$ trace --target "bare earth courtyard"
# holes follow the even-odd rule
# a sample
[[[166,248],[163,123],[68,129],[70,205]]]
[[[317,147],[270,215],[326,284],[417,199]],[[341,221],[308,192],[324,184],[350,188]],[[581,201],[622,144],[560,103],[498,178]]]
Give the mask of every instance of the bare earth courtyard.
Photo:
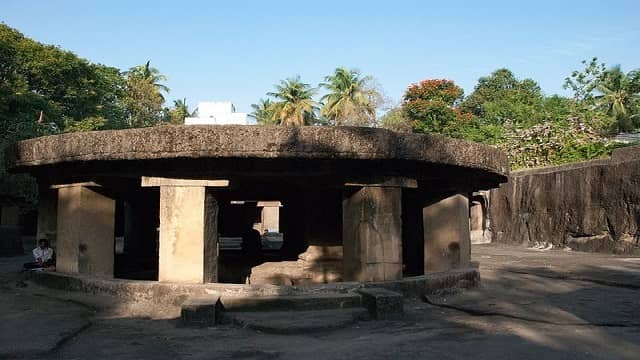
[[[170,310],[142,308],[134,304],[126,306],[105,296],[48,290],[25,281],[14,271],[25,258],[0,258],[2,296],[0,300],[0,358],[74,359],[93,358],[134,359],[146,358],[163,359],[370,359],[378,358],[437,359],[574,359],[578,358],[639,359],[640,352],[640,258],[550,250],[545,251],[494,245],[475,245],[472,259],[480,263],[482,282],[478,288],[433,295],[420,299],[405,300],[405,317],[396,321],[361,321],[343,328],[310,333],[270,334],[233,325],[224,325],[203,329],[179,328]],[[318,320],[294,318],[289,320],[293,329],[297,323]],[[317,311],[318,318],[337,316],[330,311]]]

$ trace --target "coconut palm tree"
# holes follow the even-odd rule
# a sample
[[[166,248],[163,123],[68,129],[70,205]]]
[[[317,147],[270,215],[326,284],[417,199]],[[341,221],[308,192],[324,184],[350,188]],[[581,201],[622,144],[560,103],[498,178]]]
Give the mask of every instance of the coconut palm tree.
[[[381,95],[372,85],[373,78],[369,76],[362,76],[358,70],[352,70],[341,67],[335,69],[334,74],[325,77],[325,82],[320,85],[330,91],[320,99],[324,104],[321,110],[321,115],[325,116],[336,125],[369,125],[375,123],[376,107],[376,101]]]
[[[311,88],[309,84],[302,83],[299,76],[283,80],[277,85],[275,85],[276,91],[267,94],[277,99],[272,106],[274,123],[278,123],[284,125],[291,125],[298,126],[309,125],[314,122],[317,109],[317,104],[312,98],[316,90]]]
[[[253,112],[249,115],[256,119],[256,122],[261,125],[275,124],[274,113],[274,102],[269,99],[265,99],[261,98],[257,104],[253,104],[251,105]]]
[[[167,79],[165,75],[161,74],[158,69],[150,66],[150,60],[145,63],[145,64],[130,68],[128,72],[127,70],[124,74],[129,77],[134,77],[145,80],[151,83],[157,89],[164,101],[164,96],[160,93],[164,92],[168,93],[170,90],[167,86],[161,83],[161,81],[166,81]]]
[[[600,94],[595,96],[596,101],[603,107],[609,115],[616,119],[619,132],[633,130],[634,126],[634,121],[640,116],[638,106],[640,102],[640,70],[632,71],[626,74],[622,71],[619,64],[607,70],[603,75],[597,86],[597,90]]]

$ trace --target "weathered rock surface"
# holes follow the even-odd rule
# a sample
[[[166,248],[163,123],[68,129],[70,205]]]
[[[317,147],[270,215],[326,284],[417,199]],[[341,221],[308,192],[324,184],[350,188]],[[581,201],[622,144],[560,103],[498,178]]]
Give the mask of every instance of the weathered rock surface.
[[[561,166],[513,172],[508,183],[502,184],[500,188],[491,191],[490,214],[494,241],[505,243],[550,243],[557,247],[569,247],[575,250],[615,253],[633,253],[640,254],[640,146],[635,146],[615,150],[610,159],[596,160]]]
[[[409,177],[422,177],[433,178],[434,173],[465,175],[459,177],[478,185],[491,187],[506,180],[509,168],[506,156],[499,150],[489,146],[434,135],[402,134],[383,129],[351,127],[199,126],[158,126],[150,128],[62,134],[21,141],[7,151],[7,166],[13,171],[49,174],[55,172],[59,177],[62,166],[68,172],[78,175],[101,173],[127,173],[127,175],[159,176],[170,175],[179,170],[182,174],[189,173],[193,176],[201,176],[204,171],[225,177],[230,171],[244,168],[279,173],[286,170],[301,173],[312,170],[317,173],[328,160],[331,167],[326,170],[328,174],[343,173],[350,175],[361,175],[364,170],[354,166],[354,161],[366,168],[373,168],[379,176],[392,175],[400,172]]]
[[[267,262],[252,268],[250,278],[250,284],[295,285],[326,283],[342,281],[343,275],[342,246],[326,246],[310,245],[305,252],[299,255],[299,259],[295,261]]]

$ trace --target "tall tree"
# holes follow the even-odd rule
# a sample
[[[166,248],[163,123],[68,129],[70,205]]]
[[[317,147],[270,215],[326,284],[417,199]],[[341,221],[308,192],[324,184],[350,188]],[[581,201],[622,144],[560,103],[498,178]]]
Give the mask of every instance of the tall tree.
[[[160,82],[162,81],[166,81],[167,77],[161,73],[157,68],[150,66],[150,60],[145,63],[145,64],[133,67],[128,70],[125,74],[128,77],[137,77],[145,80],[151,83],[158,91],[160,95],[164,99],[162,92],[170,93],[170,89],[165,85]]]
[[[274,112],[274,123],[278,124],[298,126],[309,125],[313,124],[316,118],[317,104],[312,98],[316,90],[311,88],[309,84],[302,83],[299,76],[283,80],[275,87],[277,91],[268,93],[268,95],[274,97],[276,101],[273,106]]]
[[[362,76],[358,70],[352,70],[341,67],[335,69],[334,74],[325,77],[325,81],[320,85],[329,91],[321,99],[323,105],[320,111],[321,115],[326,117],[332,123],[336,125],[357,125],[362,126],[375,125],[376,121],[376,108],[381,98],[381,93],[374,87],[372,76]]]
[[[124,99],[127,111],[128,127],[140,127],[153,126],[163,121],[163,98],[155,86],[150,82],[142,78],[131,76],[127,80],[126,89]]]
[[[274,113],[275,111],[274,102],[269,99],[265,99],[261,98],[257,104],[252,104],[251,106],[253,110],[250,115],[251,117],[255,118],[257,123],[261,125],[265,125],[274,124]]]
[[[191,114],[186,103],[186,98],[174,100],[173,107],[167,110],[167,121],[174,125],[180,125],[184,124],[185,118],[191,115]]]
[[[639,98],[640,86],[640,68],[625,74],[618,65],[608,69],[606,65],[594,57],[589,61],[581,61],[585,69],[573,71],[570,76],[565,79],[564,87],[574,93],[571,109],[573,116],[592,125],[597,129],[611,133],[632,130],[640,126],[640,102]]]
[[[489,76],[480,78],[472,93],[460,105],[461,110],[470,112],[488,122],[499,125],[507,121],[526,126],[541,122],[540,116],[543,104],[543,95],[539,86],[536,82],[530,79],[518,80],[510,70],[503,68],[495,71]]]
[[[125,73],[127,77],[124,100],[127,109],[128,123],[128,127],[137,127],[152,126],[163,121],[164,117],[163,112],[164,97],[162,93],[170,91],[165,85],[159,82],[166,80],[166,77],[160,73],[158,69],[151,67],[149,60],[145,64],[131,68]]]
[[[629,131],[633,130],[637,127],[640,114],[638,105],[640,105],[640,70],[632,71],[626,74],[622,71],[620,65],[617,65],[604,72],[596,87],[599,94],[595,96],[596,101],[604,108],[606,112],[616,120],[618,131]]]
[[[4,153],[4,147],[16,141],[36,136],[58,133],[62,130],[90,130],[121,127],[123,118],[122,93],[124,80],[119,70],[115,68],[92,63],[58,47],[40,43],[26,37],[18,31],[0,23],[0,158]],[[36,199],[33,182],[26,177],[6,174],[4,167],[4,162],[0,160],[0,198],[9,197],[19,202],[25,199],[30,202]]]
[[[443,79],[429,79],[424,80],[419,83],[410,85],[403,97],[402,110],[405,118],[412,122],[414,131],[418,132],[437,133],[458,137],[458,131],[462,124],[470,121],[474,118],[472,114],[462,112],[456,108],[457,105],[463,97],[463,90],[452,81]]]

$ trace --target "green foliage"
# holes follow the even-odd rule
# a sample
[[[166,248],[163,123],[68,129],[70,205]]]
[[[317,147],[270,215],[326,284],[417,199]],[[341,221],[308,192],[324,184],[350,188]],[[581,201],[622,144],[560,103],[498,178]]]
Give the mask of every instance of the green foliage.
[[[184,124],[185,118],[191,115],[191,114],[186,103],[186,98],[181,100],[174,100],[173,108],[165,109],[166,118],[166,122],[175,125],[180,125]]]
[[[464,111],[470,112],[488,122],[494,124],[502,124],[509,121],[522,125],[532,125],[539,122],[543,106],[543,98],[540,88],[536,82],[530,79],[518,80],[509,69],[498,69],[489,76],[480,78],[472,94],[462,102],[460,108]]]
[[[574,92],[572,108],[572,114],[583,119],[591,125],[608,133],[636,131],[640,126],[640,70],[636,69],[625,74],[618,65],[608,69],[604,63],[599,63],[597,58],[592,58],[589,62],[583,61],[584,69],[573,71],[571,75],[565,79],[564,87]]]
[[[100,130],[104,128],[107,122],[107,120],[103,117],[88,117],[78,121],[66,121],[64,131],[67,132],[82,132]]]
[[[268,108],[272,113],[272,118],[270,123],[275,124],[300,126],[313,124],[316,121],[317,103],[312,99],[316,89],[311,88],[309,84],[301,83],[299,75],[294,78],[290,78],[282,81],[275,86],[276,91],[267,94],[277,100]]]
[[[162,82],[167,79],[148,62],[125,73],[116,68],[92,63],[58,47],[42,44],[25,37],[20,32],[0,23],[0,154],[4,155],[4,149],[17,141],[34,137],[72,131],[86,131],[155,125],[163,121],[167,115],[162,107],[164,100],[162,93],[169,90]],[[35,182],[28,175],[7,175],[4,160],[0,164],[0,201],[9,201],[32,204],[36,197]],[[174,106],[168,118],[175,123],[187,111],[186,107]]]
[[[414,132],[431,133],[438,133],[454,137],[460,137],[460,131],[474,122],[474,115],[462,112],[454,106],[463,98],[463,90],[452,81],[441,79],[428,79],[412,85],[408,88],[403,97],[402,108],[403,116],[410,121]]]
[[[163,109],[164,98],[154,84],[147,79],[136,76],[130,76],[127,78],[125,94],[123,99],[125,106],[127,117],[127,123],[128,127],[144,127],[156,125],[162,122],[164,118]]]
[[[596,130],[574,118],[570,117],[563,122],[554,122],[548,121],[526,128],[522,128],[510,123],[506,123],[504,129],[505,134],[503,140],[497,145],[509,156],[513,169],[553,165],[589,159],[609,154],[612,149],[619,146],[605,138]]]
[[[603,73],[596,86],[598,93],[595,97],[596,102],[605,113],[615,119],[618,132],[625,132],[634,130],[640,126],[640,70],[636,70],[625,74],[618,65],[607,70]]]
[[[162,92],[168,92],[170,88],[159,82],[166,80],[166,77],[159,72],[159,70],[150,66],[149,60],[145,64],[131,68],[125,73],[126,77],[125,90],[123,100],[126,111],[128,127],[144,127],[157,125],[165,121],[165,112],[163,106],[165,100]]]
[[[253,110],[250,115],[256,119],[257,124],[262,125],[270,125],[274,124],[276,120],[274,115],[275,109],[274,102],[270,99],[263,99],[261,98],[257,104],[252,104],[251,106]]]
[[[386,114],[382,116],[380,121],[382,127],[388,129],[400,132],[412,132],[414,126],[413,122],[405,117],[403,111],[401,107],[395,107],[390,109]]]
[[[376,109],[382,98],[380,91],[376,89],[372,77],[368,76],[362,76],[359,71],[341,67],[335,69],[334,74],[325,77],[325,82],[320,85],[329,91],[320,99],[324,104],[320,110],[320,114],[326,117],[329,123],[337,125],[366,126],[371,126],[376,124]]]

